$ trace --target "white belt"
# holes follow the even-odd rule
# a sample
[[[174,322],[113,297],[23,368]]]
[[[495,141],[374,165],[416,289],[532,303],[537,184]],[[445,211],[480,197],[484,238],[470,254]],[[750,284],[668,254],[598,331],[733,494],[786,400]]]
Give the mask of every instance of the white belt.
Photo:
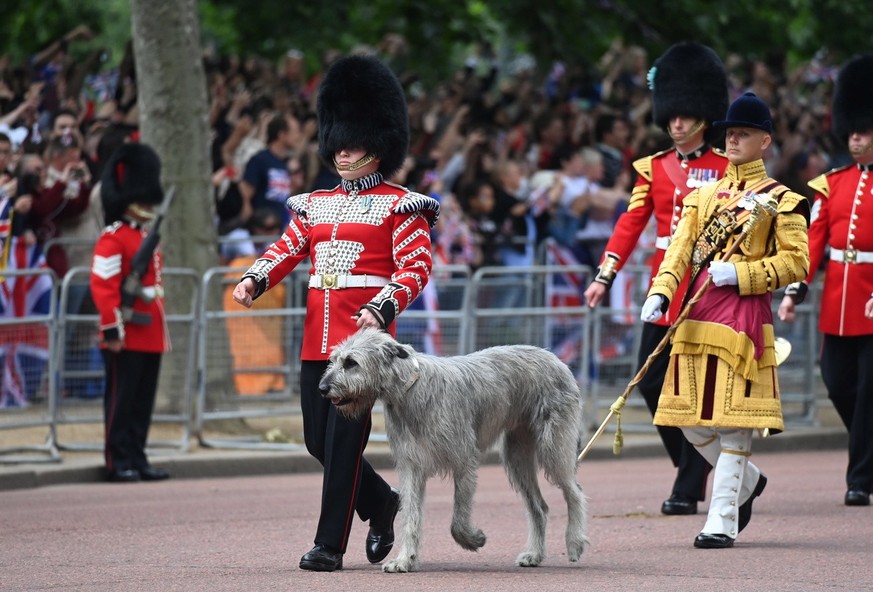
[[[390,278],[366,274],[354,275],[322,274],[310,275],[309,282],[309,288],[324,289],[362,288],[373,287],[384,287],[391,281]]]
[[[831,247],[830,252],[830,260],[846,263],[873,263],[873,251],[859,251],[855,249],[838,249]]]
[[[658,236],[655,241],[655,246],[657,249],[666,250],[671,242],[671,236]]]
[[[164,291],[162,285],[154,285],[152,286],[146,286],[142,287],[142,294],[143,300],[150,302],[156,298],[160,299],[164,297]]]

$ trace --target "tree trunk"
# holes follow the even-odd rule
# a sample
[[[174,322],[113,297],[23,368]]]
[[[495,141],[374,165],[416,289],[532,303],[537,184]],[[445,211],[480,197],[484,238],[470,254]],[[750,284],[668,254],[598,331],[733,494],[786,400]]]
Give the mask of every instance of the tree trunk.
[[[163,225],[161,245],[166,268],[191,268],[197,273],[195,278],[181,278],[168,274],[165,285],[168,315],[192,313],[192,297],[205,271],[217,264],[217,233],[212,192],[207,88],[200,45],[200,34],[196,0],[133,0],[131,5],[133,45],[136,69],[141,140],[155,149],[162,161],[162,180],[165,188],[175,187],[175,196]],[[189,362],[194,342],[190,339],[186,324],[171,323],[173,353],[164,357],[160,386],[158,414],[167,402],[171,412],[183,411],[179,405]],[[228,364],[210,364],[221,376],[205,377],[210,396],[221,396],[226,385],[233,385]],[[194,391],[198,373],[188,387]]]

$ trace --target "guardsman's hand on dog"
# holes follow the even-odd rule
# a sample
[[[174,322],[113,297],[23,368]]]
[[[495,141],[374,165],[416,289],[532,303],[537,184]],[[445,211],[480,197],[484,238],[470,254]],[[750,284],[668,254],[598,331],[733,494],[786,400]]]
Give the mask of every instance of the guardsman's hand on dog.
[[[356,324],[358,328],[367,327],[371,327],[376,329],[380,329],[380,324],[373,314],[368,309],[363,309],[351,317],[356,320]]]
[[[233,297],[236,302],[248,308],[251,308],[253,300],[253,296],[255,291],[255,285],[253,279],[246,277],[233,289]]]

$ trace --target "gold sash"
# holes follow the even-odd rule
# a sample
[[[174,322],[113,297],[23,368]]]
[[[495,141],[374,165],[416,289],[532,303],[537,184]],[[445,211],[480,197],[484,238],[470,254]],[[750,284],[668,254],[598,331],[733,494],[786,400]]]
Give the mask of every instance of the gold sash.
[[[751,215],[753,208],[747,206],[743,201],[745,197],[761,193],[766,193],[780,184],[766,177],[742,191],[737,191],[716,209],[705,225],[696,242],[692,256],[692,278],[696,278],[701,269],[707,265],[717,253],[725,247],[731,235],[741,228]]]

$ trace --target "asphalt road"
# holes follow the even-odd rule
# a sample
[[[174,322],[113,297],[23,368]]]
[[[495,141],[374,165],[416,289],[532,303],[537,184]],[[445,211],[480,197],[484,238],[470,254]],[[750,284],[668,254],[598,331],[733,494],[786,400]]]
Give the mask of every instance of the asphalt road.
[[[704,515],[668,518],[657,513],[661,502],[669,492],[673,471],[665,457],[586,459],[579,467],[579,478],[589,498],[591,547],[577,564],[568,563],[563,545],[566,510],[559,491],[543,481],[543,491],[551,509],[546,562],[540,568],[519,568],[512,562],[526,541],[526,523],[520,499],[509,487],[500,465],[482,466],[473,517],[489,538],[479,553],[463,551],[448,534],[453,491],[449,481],[431,480],[427,492],[421,571],[413,574],[384,574],[364,558],[365,523],[356,522],[342,572],[312,573],[297,569],[298,558],[311,547],[320,493],[320,475],[313,473],[185,479],[157,483],[121,484],[82,482],[0,492],[0,591],[118,591],[382,590],[547,591],[551,590],[622,591],[769,591],[873,590],[873,509],[843,506],[845,450],[759,453],[753,459],[769,477],[768,488],[756,502],[754,517],[732,550],[697,550],[691,545],[705,519]],[[396,484],[396,472],[383,470],[386,479]]]

